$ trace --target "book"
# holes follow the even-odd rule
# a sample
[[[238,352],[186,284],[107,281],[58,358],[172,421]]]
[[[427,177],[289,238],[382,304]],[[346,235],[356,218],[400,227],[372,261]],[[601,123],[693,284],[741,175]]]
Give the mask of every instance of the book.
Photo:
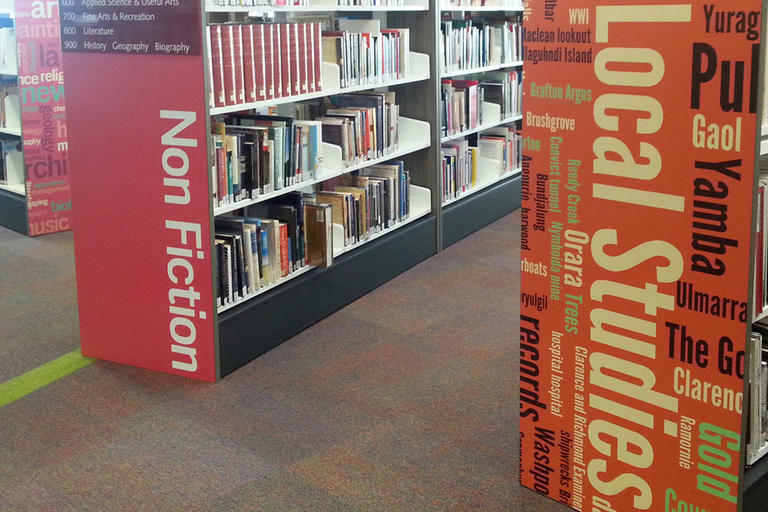
[[[306,202],[305,205],[305,213],[307,264],[313,266],[323,268],[330,266],[333,262],[333,231],[332,227],[333,221],[332,205],[327,203]]]

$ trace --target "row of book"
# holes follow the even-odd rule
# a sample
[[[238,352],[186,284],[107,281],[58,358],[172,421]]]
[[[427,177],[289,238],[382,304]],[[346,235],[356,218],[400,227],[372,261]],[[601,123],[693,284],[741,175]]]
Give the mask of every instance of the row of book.
[[[250,206],[239,216],[220,216],[215,218],[215,234],[217,301],[218,308],[238,301],[276,283],[307,266],[325,267],[333,264],[332,217],[330,204],[317,204],[314,198],[297,192],[282,196],[276,201]]]
[[[501,22],[479,18],[471,20],[445,20],[441,22],[441,32],[439,53],[441,69],[446,72],[496,65],[510,64],[522,60],[522,21],[518,18],[514,18]]]
[[[447,1],[443,0],[443,7],[498,7],[501,9],[523,9],[523,4],[521,0],[451,0]]]
[[[215,155],[212,179],[212,189],[215,206],[224,206],[244,199],[254,199],[282,188],[314,179],[317,175],[322,161],[321,125],[320,121],[298,121],[293,118],[274,116],[248,115],[230,118],[231,125],[223,123],[212,123],[212,136]]]
[[[352,174],[340,176],[322,183],[321,188],[316,197],[318,202],[330,204],[332,208],[333,222],[343,227],[344,234],[343,245],[348,246],[365,240],[371,236],[408,218],[410,209],[410,173],[404,169],[404,163],[400,161],[392,161],[367,167]]]
[[[215,152],[211,177],[214,204],[221,207],[242,200],[251,199],[318,178],[323,161],[323,142],[341,147],[342,164],[349,165],[384,157],[397,149],[399,134],[399,111],[394,92],[370,92],[333,96],[330,103],[314,104],[321,115],[312,120],[296,119],[292,117],[243,114],[229,116],[223,122],[212,122],[212,146]]]
[[[14,77],[12,78],[4,78],[0,79],[0,127],[12,129],[20,129],[21,123],[21,101],[17,79]]]
[[[488,121],[483,118],[483,110],[482,106],[484,102],[493,103],[500,106],[500,119],[506,119],[520,114],[522,101],[522,71],[487,73],[474,79],[463,80],[449,79],[442,79],[441,98],[441,131],[444,136],[475,128]]]
[[[375,84],[404,78],[409,73],[410,34],[408,28],[394,28],[382,29],[378,19],[367,20],[363,19],[337,18],[334,22],[337,30],[323,32],[323,60],[340,66],[341,87]]]
[[[768,228],[768,158],[760,157],[760,174],[758,186],[756,230],[756,243],[754,284],[755,304],[755,315],[760,315],[768,310],[768,236],[766,236]]]
[[[749,418],[746,455],[748,465],[753,464],[768,451],[768,341],[768,330],[760,326],[755,326],[750,337],[748,349],[751,357],[751,366],[747,375],[749,391],[749,401],[745,408]]]
[[[302,23],[233,23],[207,25],[206,42],[211,64],[208,73],[211,107],[231,106],[322,91],[322,63],[327,62],[340,66],[340,86],[372,85],[402,78],[407,74],[409,62],[409,29],[381,29],[379,20],[362,20],[341,18],[335,20],[336,30],[323,30],[324,23],[317,21]]]
[[[457,199],[477,186],[479,173],[483,171],[480,166],[488,164],[490,159],[497,170],[499,176],[505,173],[519,169],[521,154],[521,138],[517,130],[514,126],[492,128],[476,137],[476,146],[470,146],[469,139],[459,139],[441,144],[442,199],[446,201]]]
[[[405,170],[403,161],[391,161],[324,182],[320,191],[315,194],[293,192],[272,200],[243,208],[240,215],[216,216],[215,221],[215,239],[217,298],[217,306],[221,307],[244,299],[308,267],[326,267],[333,264],[334,235],[333,223],[343,228],[343,246],[356,244],[408,218],[410,209],[410,173]]]
[[[0,139],[0,184],[5,185],[23,185],[25,181],[23,159],[21,144],[21,140],[18,138]]]
[[[17,48],[14,27],[0,27],[0,71],[15,74],[17,71],[18,64],[17,59]]]
[[[218,24],[208,25],[206,33],[207,50],[210,58],[209,74],[210,106],[215,107],[241,104],[320,91],[322,90],[322,25],[318,22],[308,23],[261,24]]]
[[[207,0],[206,6],[247,6],[270,7],[307,6],[313,4],[308,0]],[[325,3],[319,5],[359,6],[400,6],[404,5],[403,0],[339,0],[332,4]]]

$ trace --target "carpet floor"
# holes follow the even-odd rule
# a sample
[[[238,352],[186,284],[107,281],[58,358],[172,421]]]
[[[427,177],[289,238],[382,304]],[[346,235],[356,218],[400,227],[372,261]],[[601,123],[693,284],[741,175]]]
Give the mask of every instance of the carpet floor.
[[[512,213],[380,287],[230,375],[215,386],[99,361],[0,409],[0,511],[319,511],[489,511],[564,512],[565,508],[518,486],[517,405],[519,261],[519,213]],[[79,347],[70,233],[30,239],[0,228],[0,383]]]

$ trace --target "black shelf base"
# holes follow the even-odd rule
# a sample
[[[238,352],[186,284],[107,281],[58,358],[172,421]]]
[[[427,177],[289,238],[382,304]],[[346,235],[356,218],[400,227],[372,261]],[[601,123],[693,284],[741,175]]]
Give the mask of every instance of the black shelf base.
[[[449,205],[443,208],[442,223],[443,248],[445,248],[519,208],[521,204],[521,175],[516,175]]]
[[[0,189],[0,225],[25,235],[29,235],[29,229],[27,215],[27,207],[26,198],[13,193],[4,189]]]
[[[280,344],[329,315],[436,253],[436,217],[426,217],[395,231],[389,235],[373,241],[335,260],[333,265],[325,269],[316,269],[296,278],[271,292],[267,293],[219,315],[219,365],[221,378]]]

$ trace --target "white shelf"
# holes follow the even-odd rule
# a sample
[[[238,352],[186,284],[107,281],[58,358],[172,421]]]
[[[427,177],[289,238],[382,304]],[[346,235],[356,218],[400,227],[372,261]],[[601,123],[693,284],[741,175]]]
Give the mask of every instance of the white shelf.
[[[751,458],[747,454],[747,466],[750,466],[756,463],[760,459],[768,453],[768,443],[764,443],[758,450],[756,455],[754,459],[750,460]],[[749,451],[746,452],[749,453]]]
[[[330,4],[326,5],[286,6],[206,6],[206,12],[211,13],[247,12],[262,13],[283,13],[306,12],[397,12],[420,11],[427,11],[429,6],[423,5],[379,6],[346,6]]]
[[[315,267],[307,265],[293,272],[273,283],[243,297],[239,297],[234,301],[217,308],[217,312],[221,313],[230,309],[251,299],[269,291],[295,278],[306,273]]]
[[[511,123],[522,119],[522,115],[517,115],[508,118],[487,123],[474,128],[469,129],[442,137],[440,142],[447,142],[489,129]]]
[[[21,196],[25,196],[26,194],[25,189],[25,185],[21,184],[0,184],[0,189],[6,190],[12,192]]]
[[[0,69],[0,75],[9,75],[16,76],[17,74],[17,70],[4,69]]]
[[[337,176],[380,163],[386,162],[395,158],[426,148],[430,146],[430,124],[423,121],[400,117],[398,127],[400,144],[397,150],[376,159],[366,160],[344,167],[341,157],[341,147],[323,142],[323,163],[317,177],[270,193],[261,195],[257,198],[244,200],[222,206],[214,207],[214,215],[220,215],[274,198],[296,190],[301,190]]]
[[[372,241],[382,237],[413,222],[418,219],[426,216],[431,213],[431,190],[414,185],[410,185],[409,189],[410,193],[410,210],[408,218],[396,223],[391,227],[372,234],[367,238],[356,243],[343,246],[344,234],[344,227],[338,224],[333,224],[334,258],[354,250]]]
[[[20,128],[6,128],[0,127],[0,133],[10,135],[17,136],[21,137],[21,132]]]
[[[755,315],[752,321],[752,323],[756,323],[768,318],[768,307],[766,307],[759,313]]]
[[[479,176],[476,186],[462,193],[457,197],[446,200],[444,200],[442,206],[444,207],[461,200],[473,194],[489,187],[499,182],[515,175],[520,174],[522,168],[519,168],[509,171],[481,180]],[[479,162],[478,167],[478,174],[482,174],[480,169],[481,165]]]
[[[322,82],[323,86],[322,90],[317,92],[283,97],[249,103],[210,108],[210,115],[223,114],[301,101],[334,95],[368,90],[387,87],[421,81],[429,79],[429,56],[425,54],[410,52],[409,68],[412,72],[404,78],[380,83],[365,84],[342,88],[340,84],[340,73],[339,66],[326,62],[322,62]]]
[[[443,6],[439,9],[443,12],[523,12],[523,7],[521,6],[516,7],[506,6]]]
[[[523,61],[515,61],[507,63],[497,64],[481,67],[447,71],[441,72],[441,78],[447,78],[469,74],[489,72],[506,69],[506,68],[519,67],[523,65]]]

